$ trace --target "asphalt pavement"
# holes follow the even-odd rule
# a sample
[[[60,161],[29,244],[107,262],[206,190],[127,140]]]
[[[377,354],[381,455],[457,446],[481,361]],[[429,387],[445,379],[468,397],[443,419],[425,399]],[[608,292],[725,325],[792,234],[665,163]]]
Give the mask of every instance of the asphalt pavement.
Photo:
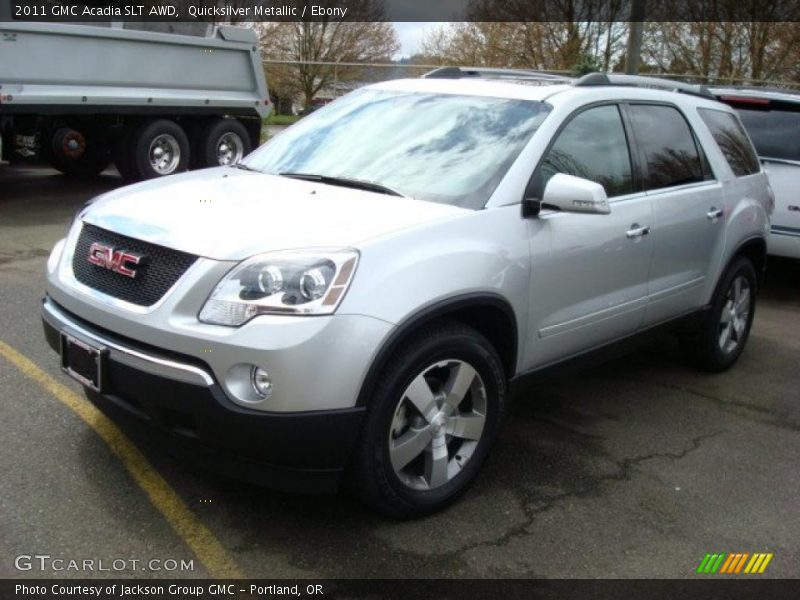
[[[419,521],[399,522],[379,518],[345,495],[306,497],[273,492],[197,470],[191,465],[143,448],[148,460],[248,577],[668,577],[691,577],[706,552],[769,552],[775,555],[762,577],[798,577],[800,561],[800,262],[773,260],[747,348],[737,366],[725,374],[711,375],[693,370],[671,338],[658,339],[633,354],[579,374],[545,382],[514,401],[499,440],[474,487],[450,509]],[[98,572],[93,575],[205,577],[208,570],[92,427],[10,361],[0,356],[0,577],[84,577],[93,573],[15,568],[15,557],[39,553],[69,559],[193,560],[193,571],[155,572],[128,566],[119,573]],[[90,183],[73,182],[49,170],[0,167],[0,339],[76,394],[80,386],[62,376],[55,356],[43,339],[39,313],[46,256],[86,199],[122,184],[113,169]]]

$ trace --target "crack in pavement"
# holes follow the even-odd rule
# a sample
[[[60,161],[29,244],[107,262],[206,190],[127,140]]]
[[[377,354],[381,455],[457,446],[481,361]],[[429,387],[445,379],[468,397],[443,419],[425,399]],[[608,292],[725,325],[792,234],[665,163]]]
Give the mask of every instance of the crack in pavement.
[[[637,466],[645,462],[657,459],[680,460],[699,449],[708,440],[728,432],[726,430],[718,430],[711,433],[697,436],[690,439],[690,444],[679,452],[654,452],[644,455],[625,458],[612,462],[618,467],[617,472],[601,476],[591,483],[563,493],[541,496],[537,496],[522,490],[516,490],[517,496],[525,496],[519,501],[525,516],[525,521],[519,525],[510,528],[501,536],[491,541],[483,541],[465,546],[440,556],[445,560],[462,556],[468,552],[483,547],[501,548],[516,538],[530,535],[529,529],[539,515],[556,507],[565,500],[571,498],[583,498],[595,493],[608,483],[630,481]],[[593,435],[580,432],[573,432],[578,435]],[[555,426],[564,427],[557,423],[551,423]],[[543,419],[534,419],[547,422]]]
[[[641,384],[650,384],[672,390],[686,393],[721,405],[726,409],[741,409],[768,416],[768,419],[755,419],[757,422],[793,432],[800,432],[800,423],[794,422],[785,414],[780,414],[763,407],[743,402],[728,400],[685,386],[654,380],[648,380],[626,377],[613,377],[620,381],[626,381]],[[726,410],[728,413],[739,416],[735,410]]]

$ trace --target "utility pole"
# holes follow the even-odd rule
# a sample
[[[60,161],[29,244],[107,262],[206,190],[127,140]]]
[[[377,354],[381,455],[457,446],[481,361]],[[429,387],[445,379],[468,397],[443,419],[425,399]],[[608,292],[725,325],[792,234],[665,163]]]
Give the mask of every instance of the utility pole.
[[[629,25],[629,32],[626,62],[626,74],[634,75],[638,74],[639,70],[643,30],[643,24],[645,17],[645,4],[646,0],[631,0],[631,5]]]

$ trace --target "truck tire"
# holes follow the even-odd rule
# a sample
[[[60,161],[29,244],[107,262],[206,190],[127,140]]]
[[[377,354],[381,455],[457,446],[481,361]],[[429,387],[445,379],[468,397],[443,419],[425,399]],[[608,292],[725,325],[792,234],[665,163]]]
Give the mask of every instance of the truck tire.
[[[458,322],[445,322],[428,328],[408,340],[386,366],[371,401],[351,467],[350,483],[355,494],[379,513],[395,518],[415,517],[433,512],[454,501],[475,478],[495,439],[504,409],[506,393],[506,379],[499,356],[488,340],[474,329]]]
[[[235,164],[251,151],[252,147],[247,129],[238,121],[234,119],[220,119],[211,120],[201,128],[197,137],[196,157],[197,168],[203,168],[223,166]]]
[[[109,146],[100,135],[89,132],[85,133],[68,127],[64,127],[56,130],[52,138],[49,150],[46,154],[48,161],[52,167],[68,176],[78,178],[85,178],[94,177],[108,167],[111,162],[111,154]]]
[[[187,170],[190,158],[190,147],[187,135],[177,123],[166,119],[159,119],[143,123],[133,132],[130,146],[132,174],[134,180],[145,180],[177,173]],[[120,162],[125,163],[124,151]]]

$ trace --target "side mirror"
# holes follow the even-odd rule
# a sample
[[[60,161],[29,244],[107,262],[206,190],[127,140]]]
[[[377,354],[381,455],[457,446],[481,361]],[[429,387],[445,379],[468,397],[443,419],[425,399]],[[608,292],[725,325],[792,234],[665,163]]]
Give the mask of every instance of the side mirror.
[[[546,186],[541,201],[528,199],[523,201],[523,216],[537,216],[541,208],[550,208],[565,212],[595,214],[610,214],[610,208],[604,187],[600,184],[586,179],[561,173],[558,173],[551,177]]]

